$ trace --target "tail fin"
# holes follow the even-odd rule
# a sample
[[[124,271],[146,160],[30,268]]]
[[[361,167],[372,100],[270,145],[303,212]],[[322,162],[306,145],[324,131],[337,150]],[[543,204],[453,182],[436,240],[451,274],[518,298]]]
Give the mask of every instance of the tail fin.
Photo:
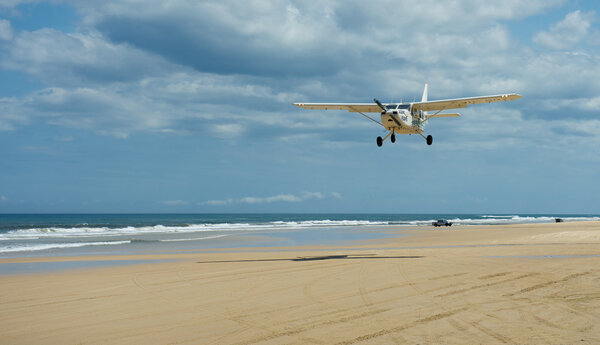
[[[428,99],[428,85],[426,82],[425,85],[422,97],[421,102],[426,102]]]
[[[424,89],[422,97],[421,102],[427,102],[428,100],[428,83],[425,83]],[[422,119],[427,119],[428,112],[424,111],[421,114]]]

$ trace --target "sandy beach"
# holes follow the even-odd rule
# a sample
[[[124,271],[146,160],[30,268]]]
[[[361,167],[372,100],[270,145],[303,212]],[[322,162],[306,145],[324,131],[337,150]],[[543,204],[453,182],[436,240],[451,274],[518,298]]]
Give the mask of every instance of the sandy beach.
[[[0,260],[0,264],[48,261],[83,261],[136,260],[136,264],[77,269],[31,274],[7,274],[0,276],[0,344],[575,344],[600,344],[600,222],[570,222],[566,223],[458,227],[409,231],[408,236],[364,241],[345,247],[297,247],[224,249],[136,255],[10,258]],[[408,234],[405,229],[385,228],[382,232]],[[142,260],[159,260],[146,264]]]

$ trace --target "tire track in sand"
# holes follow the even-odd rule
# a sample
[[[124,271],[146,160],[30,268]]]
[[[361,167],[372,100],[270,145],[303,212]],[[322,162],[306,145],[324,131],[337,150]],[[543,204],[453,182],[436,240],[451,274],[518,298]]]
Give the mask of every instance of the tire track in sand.
[[[582,276],[587,275],[591,273],[590,271],[585,271],[587,272],[581,272],[568,275],[561,279],[557,280],[553,280],[541,283],[525,288],[513,293],[509,294],[505,294],[504,296],[511,297],[520,294],[529,292],[535,290],[551,286],[556,284],[565,282],[572,279]]]
[[[367,334],[351,339],[336,343],[336,345],[349,345],[357,343],[364,341],[368,341],[389,334],[398,332],[427,323],[434,321],[440,320],[451,316],[467,309],[465,308],[458,309],[442,313],[435,314],[427,317],[418,319],[412,322],[399,326],[391,328],[383,329],[379,331]]]
[[[450,291],[446,293],[437,295],[434,297],[443,297],[447,296],[466,292],[471,291],[477,289],[489,287],[506,283],[534,276],[540,273],[530,273],[522,275],[512,278],[510,278],[489,283],[481,284],[457,290]]]

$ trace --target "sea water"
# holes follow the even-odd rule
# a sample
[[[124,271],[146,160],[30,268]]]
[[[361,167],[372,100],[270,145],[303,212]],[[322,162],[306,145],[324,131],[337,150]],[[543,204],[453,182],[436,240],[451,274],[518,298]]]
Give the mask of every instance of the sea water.
[[[557,217],[566,221],[589,220],[600,220],[600,215],[562,215],[558,214],[538,215],[515,214],[511,215],[473,214],[0,214],[0,257],[95,255],[122,253],[127,254],[182,250],[194,250],[214,248],[321,245],[344,244],[358,240],[383,238],[389,235],[384,230],[392,227],[397,228],[432,229],[431,223],[437,219],[445,219],[457,225],[507,224],[553,222]]]

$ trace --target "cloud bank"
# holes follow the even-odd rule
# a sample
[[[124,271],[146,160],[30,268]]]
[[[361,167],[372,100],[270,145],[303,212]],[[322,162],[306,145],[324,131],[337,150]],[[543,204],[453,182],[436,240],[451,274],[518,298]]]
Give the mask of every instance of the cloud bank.
[[[265,197],[255,197],[251,196],[235,199],[211,200],[203,202],[202,205],[219,206],[234,204],[264,204],[285,202],[286,203],[291,203],[302,202],[313,199],[336,198],[341,198],[341,193],[333,192],[328,194],[324,194],[320,192],[304,192],[298,195],[290,194],[281,194]]]

